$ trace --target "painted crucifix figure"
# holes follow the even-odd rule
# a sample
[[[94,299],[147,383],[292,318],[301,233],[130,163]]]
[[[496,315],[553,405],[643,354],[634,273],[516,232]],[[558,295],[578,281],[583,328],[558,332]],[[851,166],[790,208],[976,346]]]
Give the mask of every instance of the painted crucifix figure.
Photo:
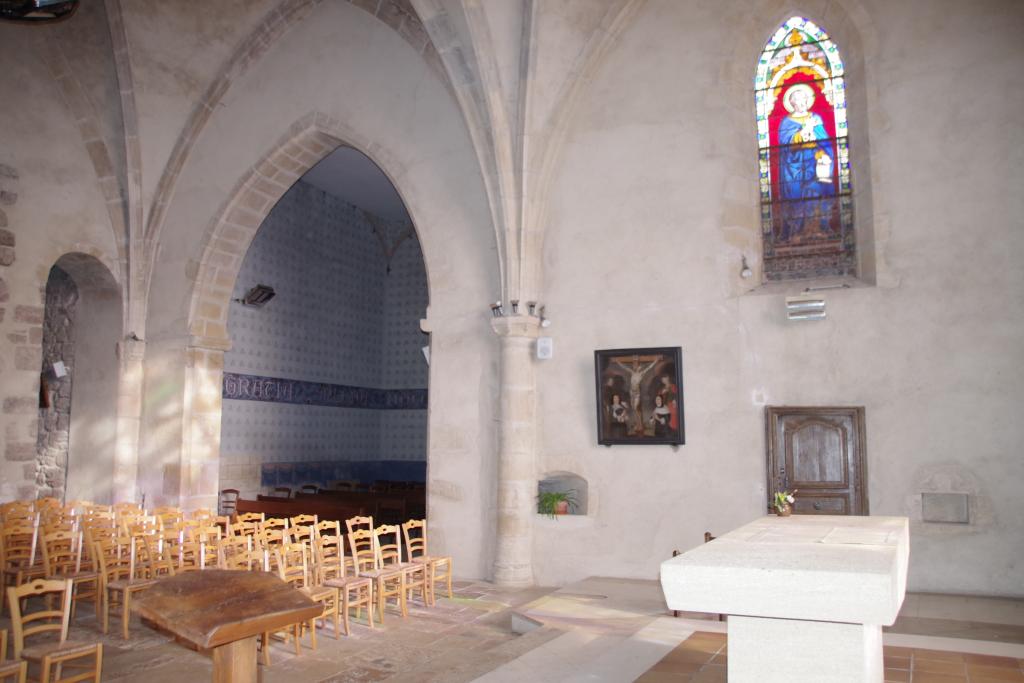
[[[632,355],[631,364],[627,365],[622,362],[625,358],[616,358],[611,361],[624,370],[629,378],[629,385],[630,401],[633,412],[634,434],[642,435],[644,430],[641,407],[641,385],[644,378],[657,364],[657,357],[641,357],[637,355]],[[641,360],[648,361],[645,365],[641,365]]]

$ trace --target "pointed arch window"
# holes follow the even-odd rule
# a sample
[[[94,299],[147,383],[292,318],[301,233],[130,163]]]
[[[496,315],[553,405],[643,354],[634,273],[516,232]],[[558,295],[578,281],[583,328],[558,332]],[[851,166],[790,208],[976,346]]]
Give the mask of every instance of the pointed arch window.
[[[770,281],[836,276],[856,275],[856,241],[854,229],[846,103],[846,78],[839,50],[822,28],[806,18],[794,17],[785,22],[769,40],[759,59],[755,79],[764,279]]]

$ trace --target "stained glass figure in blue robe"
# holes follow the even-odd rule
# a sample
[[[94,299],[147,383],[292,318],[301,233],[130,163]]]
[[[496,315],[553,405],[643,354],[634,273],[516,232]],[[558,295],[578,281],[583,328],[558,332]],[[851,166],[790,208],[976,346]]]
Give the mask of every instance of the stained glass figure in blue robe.
[[[780,122],[778,130],[780,187],[783,211],[780,241],[784,242],[801,235],[808,228],[813,229],[815,222],[822,233],[828,233],[831,229],[835,191],[833,176],[834,147],[820,116],[811,111],[815,98],[814,90],[807,83],[799,83],[789,87],[783,96],[783,105],[789,114]]]

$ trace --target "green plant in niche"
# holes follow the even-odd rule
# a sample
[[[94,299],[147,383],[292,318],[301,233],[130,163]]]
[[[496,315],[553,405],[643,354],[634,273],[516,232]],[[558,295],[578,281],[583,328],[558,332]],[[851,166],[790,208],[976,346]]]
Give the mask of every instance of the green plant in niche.
[[[538,513],[546,515],[557,519],[557,515],[561,514],[565,514],[570,510],[575,510],[578,506],[575,496],[575,489],[570,489],[566,491],[555,491],[541,492],[538,496]]]

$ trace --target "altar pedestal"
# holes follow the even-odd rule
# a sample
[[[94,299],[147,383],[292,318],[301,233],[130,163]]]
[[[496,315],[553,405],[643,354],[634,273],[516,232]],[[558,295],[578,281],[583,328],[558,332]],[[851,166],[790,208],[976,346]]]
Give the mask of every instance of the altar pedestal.
[[[809,516],[764,517],[661,564],[661,583],[669,609],[728,614],[728,670],[730,683],[749,681],[882,683],[883,678],[881,626],[893,624],[904,599],[909,551],[909,524],[904,517]]]

